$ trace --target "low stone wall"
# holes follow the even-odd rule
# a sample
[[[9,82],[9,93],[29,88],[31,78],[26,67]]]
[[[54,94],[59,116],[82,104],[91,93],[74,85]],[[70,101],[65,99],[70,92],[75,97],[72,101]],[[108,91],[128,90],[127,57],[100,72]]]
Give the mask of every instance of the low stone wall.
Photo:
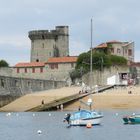
[[[0,76],[0,106],[2,106],[16,99],[17,98],[26,94],[32,93],[36,93],[36,91],[41,91],[45,90],[58,88],[63,87],[65,86],[65,82],[63,81],[46,80],[36,79],[21,78],[13,77],[4,76]]]
[[[118,73],[129,73],[129,67],[125,66],[124,67],[120,66],[122,67],[117,66],[113,66],[109,68],[105,68],[101,71],[94,70],[92,73],[92,75],[89,74],[91,73],[88,73],[84,75],[83,75],[82,80],[86,85],[90,85],[89,84],[91,81],[93,85],[107,85],[107,78],[117,74]],[[92,78],[92,82],[91,80]]]

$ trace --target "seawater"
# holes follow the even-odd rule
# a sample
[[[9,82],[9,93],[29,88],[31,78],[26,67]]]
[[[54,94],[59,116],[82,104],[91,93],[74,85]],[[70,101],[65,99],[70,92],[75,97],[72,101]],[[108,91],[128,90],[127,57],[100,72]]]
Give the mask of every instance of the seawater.
[[[79,126],[75,127],[67,127],[67,124],[63,122],[63,119],[68,112],[24,112],[18,113],[20,112],[14,113],[0,113],[0,140],[140,140],[140,125],[124,125],[122,119],[123,115],[130,115],[133,113],[140,114],[140,110],[103,110],[104,117],[103,118],[102,123],[101,125],[93,126],[92,128],[80,127]],[[38,134],[38,130],[40,130],[42,134]]]

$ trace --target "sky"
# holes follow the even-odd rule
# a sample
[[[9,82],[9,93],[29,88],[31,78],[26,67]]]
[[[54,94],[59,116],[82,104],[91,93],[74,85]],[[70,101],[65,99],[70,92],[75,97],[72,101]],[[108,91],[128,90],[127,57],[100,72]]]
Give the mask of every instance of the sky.
[[[31,43],[28,37],[28,32],[32,30],[51,30],[55,29],[55,26],[69,26],[69,41],[70,55],[78,55],[83,52],[89,50],[91,41],[90,36],[90,21],[92,17],[93,23],[93,37],[92,39],[93,43],[93,47],[104,42],[113,40],[124,41],[134,41],[135,45],[135,60],[136,62],[140,61],[140,15],[140,11],[139,4],[140,6],[140,1],[136,0],[0,0],[0,58],[5,60],[12,66],[19,62],[30,62],[30,57]]]

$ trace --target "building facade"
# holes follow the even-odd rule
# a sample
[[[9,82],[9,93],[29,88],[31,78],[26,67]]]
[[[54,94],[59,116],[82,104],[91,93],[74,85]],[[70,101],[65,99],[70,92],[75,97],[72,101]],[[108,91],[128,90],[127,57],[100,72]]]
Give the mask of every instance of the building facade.
[[[94,48],[95,51],[104,51],[105,53],[109,53],[113,55],[122,56],[128,60],[130,62],[134,62],[134,42],[123,42],[117,41],[113,40],[115,41],[111,41],[103,43],[99,45]]]
[[[39,79],[43,79],[59,81],[59,80],[64,81],[66,81],[68,78],[69,80],[70,72],[75,69],[76,64],[77,60],[77,57],[75,56],[69,56],[67,57],[57,57],[49,58],[47,62],[46,63],[42,62],[35,62],[21,63],[17,63],[14,67],[13,74],[11,74],[15,77],[30,78]]]
[[[69,31],[68,26],[56,26],[56,29],[54,30],[49,31],[47,30],[38,30],[30,31],[28,37],[30,38],[31,42],[31,56],[30,61],[33,62],[47,62],[48,58],[53,57],[58,57],[69,56]]]

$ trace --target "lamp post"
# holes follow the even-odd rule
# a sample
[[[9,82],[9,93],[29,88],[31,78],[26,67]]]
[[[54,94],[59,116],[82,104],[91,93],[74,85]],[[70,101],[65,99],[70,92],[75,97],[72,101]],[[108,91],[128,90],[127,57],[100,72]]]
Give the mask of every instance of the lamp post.
[[[91,48],[90,57],[90,90],[92,94],[92,82],[93,84],[92,79],[92,69],[93,71],[92,62],[93,64],[92,59],[92,18],[91,21],[91,42],[90,46],[91,44],[90,50]]]

